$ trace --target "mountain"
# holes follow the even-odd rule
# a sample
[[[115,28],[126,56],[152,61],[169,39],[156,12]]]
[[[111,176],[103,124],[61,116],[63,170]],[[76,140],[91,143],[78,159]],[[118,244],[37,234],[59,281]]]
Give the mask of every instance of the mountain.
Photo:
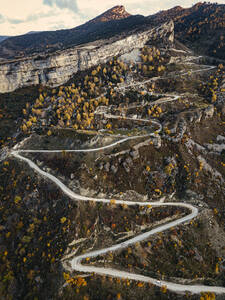
[[[30,31],[25,34],[35,34],[43,32],[41,31]]]
[[[204,2],[205,3],[198,3],[190,8],[184,8],[177,6],[173,8],[168,10],[162,11],[154,15],[149,17],[154,23],[161,23],[172,19],[175,24],[175,34],[177,39],[199,53],[203,53],[207,55],[225,59],[225,4],[208,3]]]
[[[225,59],[224,19],[225,5],[212,4],[208,3],[199,3],[187,9],[177,6],[171,9],[146,17],[139,15],[129,15],[123,6],[116,6],[90,21],[77,27],[67,30],[40,32],[9,38],[0,44],[0,61],[3,65],[0,75],[0,92],[8,92],[24,86],[40,84],[51,86],[56,86],[64,83],[71,78],[74,73],[91,67],[100,62],[106,62],[110,57],[126,51],[132,47],[129,43],[125,45],[127,38],[131,37],[132,45],[133,48],[135,45],[134,39],[138,39],[138,34],[142,35],[144,31],[149,35],[149,30],[156,30],[155,35],[158,40],[160,33],[156,31],[162,26],[162,36],[169,35],[161,40],[165,46],[165,40],[175,36],[175,40],[183,45],[188,47],[197,53],[206,55],[221,59]],[[153,40],[151,36],[151,42],[153,45]],[[159,47],[159,41],[157,43]]]
[[[164,47],[172,46],[174,38],[174,26],[173,22],[168,22],[164,24],[154,27],[144,29],[136,31],[130,31],[125,34],[117,35],[107,39],[101,39],[88,44],[84,44],[80,46],[73,47],[53,53],[43,53],[33,56],[29,56],[21,59],[3,62],[1,63],[0,82],[0,93],[4,93],[13,91],[21,87],[41,84],[45,86],[57,86],[65,83],[76,73],[93,67],[99,63],[105,63],[115,56],[125,54],[130,52],[137,48],[141,48],[150,40]],[[107,22],[108,24],[112,22]]]
[[[7,39],[11,37],[12,36],[0,36],[0,43]],[[26,35],[30,34],[34,34],[42,32],[40,31],[29,31],[31,32],[26,33]]]
[[[186,45],[191,47],[197,52],[223,59],[225,59],[225,42],[224,31],[225,25],[224,21],[225,9],[225,5],[221,4],[209,3],[198,3],[190,8],[184,8],[177,6],[169,10],[161,11],[157,14],[146,17],[139,15],[132,16],[125,10],[124,6],[116,6],[84,24],[74,28],[66,30],[51,31],[45,32],[37,32],[35,34],[30,34],[9,38],[1,43],[0,48],[0,58],[5,59],[23,57],[43,52],[48,53],[105,38],[109,38],[118,34],[124,33],[126,34],[130,31],[143,27],[154,26],[173,20],[175,24],[175,34],[177,39]],[[104,26],[101,25],[104,21]]]
[[[116,9],[118,18],[122,15],[122,19],[115,19],[115,9],[92,22],[67,31],[42,33],[13,38],[3,42],[11,55],[20,54],[20,59],[5,60],[0,63],[0,300],[78,300],[225,300],[225,157],[225,68],[220,59],[202,54],[208,49],[195,49],[204,40],[185,40],[179,27],[197,20],[207,11],[208,4],[200,4],[189,9],[177,8],[148,17],[127,16],[123,8]],[[45,47],[49,42],[48,37],[55,48],[61,37],[63,42],[58,51],[47,52]],[[93,41],[69,47],[80,39]],[[219,18],[220,8],[214,17]],[[21,48],[26,38],[27,46]],[[180,42],[182,38],[188,47]]]
[[[132,15],[127,12],[126,11],[124,6],[116,6],[108,10],[102,14],[86,23],[87,24],[92,24],[104,22],[108,22],[108,21],[124,19]]]
[[[10,37],[8,36],[0,36],[0,43]]]
[[[105,38],[109,38],[121,33],[131,31],[142,25],[147,25],[151,22],[144,17],[139,15],[133,16],[126,12],[123,6],[116,6],[94,19],[84,24],[74,28],[66,30],[51,31],[47,31],[34,34],[23,35],[10,38],[3,42],[0,47],[0,58],[9,59],[27,56],[43,52],[47,53],[86,43]],[[104,21],[104,26],[101,25]]]

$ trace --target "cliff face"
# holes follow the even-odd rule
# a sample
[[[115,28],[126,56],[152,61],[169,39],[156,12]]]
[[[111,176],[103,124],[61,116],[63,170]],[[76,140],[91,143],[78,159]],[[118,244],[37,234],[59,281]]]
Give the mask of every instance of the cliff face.
[[[76,47],[62,51],[46,56],[29,57],[25,59],[2,63],[0,66],[0,93],[10,92],[22,87],[41,84],[52,87],[61,85],[67,82],[76,72],[84,70],[109,60],[115,56],[124,54],[129,52],[136,48],[141,48],[149,41],[165,44],[169,44],[173,43],[174,37],[174,26],[173,22],[167,22],[161,26],[138,33],[133,34],[126,37],[111,41],[99,41],[80,47]]]

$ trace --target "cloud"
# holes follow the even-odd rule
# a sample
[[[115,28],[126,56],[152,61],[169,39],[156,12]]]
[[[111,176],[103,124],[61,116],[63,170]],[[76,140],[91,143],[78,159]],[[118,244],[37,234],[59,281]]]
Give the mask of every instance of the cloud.
[[[5,22],[5,20],[4,15],[3,17],[0,13],[0,24]]]
[[[66,8],[74,12],[78,12],[78,8],[76,0],[45,0],[42,2],[46,5],[51,6],[51,7],[55,5],[56,6],[62,9]]]
[[[11,24],[20,24],[26,22],[26,20],[14,19],[8,19],[8,22]]]
[[[17,24],[33,22],[40,20],[44,18],[52,17],[57,15],[57,13],[55,11],[51,10],[49,12],[45,13],[38,13],[29,15],[25,18],[24,19],[8,18],[7,19],[3,18],[3,22],[6,21],[11,24]],[[0,17],[0,24],[1,22],[1,15]]]
[[[57,13],[55,11],[51,10],[49,12],[45,13],[38,13],[30,15],[26,18],[26,22],[32,22],[37,21],[44,18],[52,17],[57,15]]]

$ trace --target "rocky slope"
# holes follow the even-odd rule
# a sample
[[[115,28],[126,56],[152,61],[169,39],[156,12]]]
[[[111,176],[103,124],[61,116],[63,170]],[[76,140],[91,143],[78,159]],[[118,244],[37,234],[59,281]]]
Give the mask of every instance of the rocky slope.
[[[206,2],[202,3],[200,2],[189,8],[184,8],[177,6],[173,8],[168,10],[162,11],[154,15],[149,17],[155,24],[165,22],[172,19],[175,24],[175,34],[177,39],[191,48],[202,55],[203,54],[210,56],[216,57],[221,59],[225,59],[225,45],[224,41],[225,23],[225,5],[221,4]]]
[[[152,22],[142,15],[135,15],[133,16],[126,12],[124,6],[116,6],[111,9],[91,20],[81,25],[71,29],[53,31],[35,32],[35,35],[31,34],[27,34],[14,37],[10,37],[5,41],[2,42],[0,46],[0,59],[3,60],[23,58],[32,55],[43,53],[52,53],[58,50],[67,49],[79,45],[102,39],[107,39],[121,33],[126,33],[138,28],[147,26]],[[101,25],[104,21],[104,26]]]
[[[0,92],[3,93],[10,92],[22,87],[41,84],[41,85],[52,86],[62,85],[70,79],[72,75],[79,71],[85,70],[98,64],[106,62],[115,56],[130,52],[134,49],[143,47],[149,40],[153,41],[158,41],[165,46],[174,42],[174,26],[173,22],[168,22],[157,27],[140,32],[131,34],[125,38],[120,36],[115,38],[112,40],[102,40],[95,43],[83,45],[79,47],[75,47],[67,50],[57,52],[53,54],[35,56],[0,64]]]
[[[213,56],[221,59],[225,59],[224,28],[225,4],[205,3],[198,3],[189,8],[184,8],[177,6],[169,10],[161,11],[157,14],[146,17],[139,15],[130,15],[123,6],[116,6],[90,21],[77,27],[71,29],[63,30],[40,32],[33,35],[28,34],[15,37],[11,37],[0,43],[0,60],[21,58],[41,53],[52,53],[58,50],[61,50],[102,39],[107,39],[122,33],[126,34],[133,30],[145,30],[149,26],[156,26],[164,23],[173,20],[175,24],[175,31],[176,39],[185,44],[196,52],[210,56]]]
[[[224,219],[225,214],[224,195],[225,155],[224,133],[225,117],[224,95],[225,89],[224,67],[221,63],[217,68],[205,57],[196,56],[176,43],[165,49],[165,44],[173,42],[173,23],[150,30],[141,31],[122,37],[87,45],[83,48],[75,48],[52,55],[36,58],[48,74],[54,71],[62,78],[66,69],[72,71],[92,63],[107,51],[108,57],[118,50],[119,54],[108,62],[78,73],[65,85],[51,89],[39,86],[19,89],[12,93],[0,95],[0,299],[109,300],[116,299],[171,300],[224,299],[224,294],[218,295],[210,293],[198,295],[185,294],[190,285],[225,288],[225,276]],[[142,281],[114,279],[110,277],[72,272],[70,259],[85,253],[89,256],[84,264],[107,268],[155,278],[157,285],[167,281],[167,286],[150,286]],[[198,209],[199,215],[189,224],[173,224],[173,228],[150,237],[146,240],[93,259],[89,252],[121,243],[125,243],[138,235],[172,221],[178,220],[187,213],[176,204],[183,203]],[[112,199],[107,205],[93,201],[87,202],[70,199],[64,191],[42,174],[50,174],[70,190],[78,194],[79,199],[86,197]],[[38,70],[34,58],[10,63],[16,69],[29,61],[34,75]],[[183,294],[175,294],[170,291],[171,283],[183,284]],[[150,37],[150,41],[142,48],[121,56],[125,52],[147,41]],[[141,206],[131,206],[123,202],[119,206],[117,200],[139,202]],[[60,66],[49,70],[46,61],[56,64],[55,58]],[[151,207],[151,201],[160,201],[160,207]],[[33,162],[42,172],[31,169]],[[15,149],[19,150],[20,159],[15,156]],[[27,149],[33,152],[20,152],[20,149]],[[164,207],[169,202],[176,205]],[[142,204],[149,200],[147,207]],[[131,65],[130,58],[136,63]],[[77,56],[81,65],[77,65]]]
[[[132,15],[127,12],[126,11],[124,6],[116,6],[108,10],[99,16],[88,22],[87,23],[87,24],[91,24],[101,22],[107,22],[113,20],[118,20],[126,18]]]
[[[224,128],[223,65],[217,67],[202,65],[202,59],[176,48],[166,50],[146,46],[139,50],[139,61],[133,66],[125,65],[118,56],[108,63],[83,72],[77,76],[66,85],[47,91],[41,90],[35,95],[30,89],[26,93],[34,96],[34,101],[24,94],[23,98],[24,104],[19,111],[14,92],[8,102],[13,109],[7,113],[18,115],[18,122],[10,125],[16,134],[12,139],[8,131],[0,156],[0,188],[1,192],[0,229],[0,299],[46,299],[84,300],[123,299],[182,300],[187,299],[185,294],[173,294],[168,290],[155,287],[136,281],[126,281],[126,288],[120,278],[102,277],[98,275],[79,277],[69,269],[71,256],[125,242],[141,233],[182,217],[185,211],[167,206],[156,209],[152,207],[140,207],[116,206],[116,199],[145,202],[149,201],[180,202],[190,204],[199,209],[199,215],[191,223],[177,226],[134,245],[106,256],[88,259],[85,264],[122,270],[151,277],[156,279],[188,285],[206,285],[224,287],[224,212]],[[35,152],[20,154],[34,163],[42,170],[54,176],[77,194],[88,197],[113,199],[108,205],[97,203],[71,200],[52,183],[31,170],[26,163],[8,155],[16,143],[19,149],[29,149]],[[104,150],[84,153],[68,152],[61,150],[93,149],[109,145],[124,138],[133,138]],[[203,296],[190,294],[188,300],[196,300]],[[34,149],[52,150],[53,152],[38,152]],[[217,299],[225,299],[222,293]],[[215,299],[215,294],[210,294],[211,299]],[[9,95],[1,94],[0,99]],[[2,119],[6,118],[4,109]]]

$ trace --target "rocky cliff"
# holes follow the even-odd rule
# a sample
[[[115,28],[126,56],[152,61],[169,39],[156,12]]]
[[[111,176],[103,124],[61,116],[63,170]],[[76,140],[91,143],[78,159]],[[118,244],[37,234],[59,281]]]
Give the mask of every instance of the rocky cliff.
[[[103,40],[73,48],[57,52],[53,54],[36,56],[18,60],[3,62],[0,66],[0,93],[10,92],[22,87],[41,84],[52,87],[61,85],[67,82],[76,72],[84,70],[109,60],[115,56],[130,52],[134,49],[143,47],[148,41],[154,43],[166,45],[172,44],[174,40],[174,23],[171,21],[160,26],[136,33],[130,34],[125,37],[120,36],[111,40]]]

